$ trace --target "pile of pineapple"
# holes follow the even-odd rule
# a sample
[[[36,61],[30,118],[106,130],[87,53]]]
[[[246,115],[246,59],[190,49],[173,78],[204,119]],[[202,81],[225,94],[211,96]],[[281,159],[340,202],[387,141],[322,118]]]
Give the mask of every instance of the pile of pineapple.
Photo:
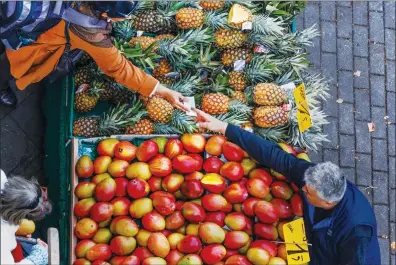
[[[321,76],[309,73],[306,48],[312,44],[311,40],[319,34],[314,27],[299,32],[291,33],[290,27],[293,17],[305,7],[305,2],[258,1],[139,1],[136,12],[132,19],[115,23],[113,27],[113,38],[114,44],[124,56],[159,80],[162,84],[187,96],[195,98],[196,107],[220,119],[253,131],[262,137],[279,142],[284,141],[303,148],[316,149],[318,144],[326,138],[321,129],[326,122],[326,116],[320,109],[320,101],[327,98],[328,85]],[[201,131],[197,126],[194,118],[175,108],[165,99],[158,96],[148,98],[140,96],[105,76],[89,57],[85,55],[75,76],[76,92],[74,106],[76,112],[89,113],[100,100],[111,102],[114,106],[102,116],[85,116],[74,121],[73,132],[75,136],[89,137],[116,134],[179,134],[187,132]],[[292,90],[286,84],[293,83],[297,84],[304,83],[314,126],[303,134],[299,132],[296,117],[296,108]]]

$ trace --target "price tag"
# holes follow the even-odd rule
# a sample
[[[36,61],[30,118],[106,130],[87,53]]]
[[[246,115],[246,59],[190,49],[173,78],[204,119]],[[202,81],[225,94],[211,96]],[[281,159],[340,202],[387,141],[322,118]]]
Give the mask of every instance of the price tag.
[[[81,93],[87,90],[89,86],[88,84],[81,84],[78,88],[76,92],[74,93],[76,94]]]
[[[284,90],[288,90],[295,89],[296,87],[295,83],[294,82],[290,82],[290,83],[285,84],[281,86],[280,87]]]
[[[242,24],[242,31],[247,30],[252,30],[252,23],[251,21],[247,21],[243,23]]]
[[[297,118],[298,122],[299,130],[301,133],[305,131],[311,127],[312,126],[312,122],[309,110],[308,104],[306,99],[306,95],[304,85],[302,82],[294,91],[295,102],[297,107]]]
[[[296,220],[288,223],[283,226],[284,235],[286,244],[287,260],[288,264],[300,264],[309,263],[310,259],[308,248],[308,243],[306,237],[304,223],[303,219],[300,218]]]
[[[245,67],[246,63],[245,60],[236,60],[234,63],[234,71],[243,71]]]
[[[136,32],[137,37],[139,37],[143,35],[144,31],[139,31],[141,30],[137,31],[137,34]]]

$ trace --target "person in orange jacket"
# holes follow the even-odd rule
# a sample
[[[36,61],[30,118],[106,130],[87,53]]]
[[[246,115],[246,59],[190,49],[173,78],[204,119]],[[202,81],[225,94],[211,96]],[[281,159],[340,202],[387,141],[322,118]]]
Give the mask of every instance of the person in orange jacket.
[[[70,22],[69,31],[71,50],[78,49],[82,50],[89,54],[107,76],[112,77],[115,81],[144,96],[158,95],[165,98],[169,101],[176,107],[184,109],[183,102],[185,99],[183,95],[164,86],[156,79],[139,68],[135,66],[122,55],[112,43],[110,33],[112,29],[111,21],[117,21],[124,18],[112,18],[111,14],[129,14],[132,10],[123,10],[124,6],[122,1],[106,2],[101,1],[97,2],[79,2],[73,9],[84,15],[100,20],[109,22],[105,28],[89,27],[84,27]],[[0,42],[0,61],[0,104],[10,107],[14,107],[17,103],[17,99],[14,91],[23,90],[30,85],[41,81],[54,70],[64,52],[66,44],[65,29],[66,22],[63,18],[58,24],[41,34],[34,43],[15,50],[7,48]],[[102,8],[106,4],[109,9]]]

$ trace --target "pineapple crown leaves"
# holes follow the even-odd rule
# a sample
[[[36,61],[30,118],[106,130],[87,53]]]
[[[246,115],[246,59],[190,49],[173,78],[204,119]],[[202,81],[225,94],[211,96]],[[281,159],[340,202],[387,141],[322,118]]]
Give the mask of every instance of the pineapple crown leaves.
[[[193,62],[191,62],[191,54],[193,49],[194,49],[192,45],[186,40],[177,38],[171,40],[167,39],[162,40],[158,42],[158,53],[166,59],[172,66],[176,71],[184,70],[193,66]]]
[[[243,103],[239,100],[231,100],[229,103],[229,111],[234,113],[238,113],[244,115],[246,115],[246,119],[247,121],[250,117],[252,113],[252,107],[249,106]]]
[[[117,42],[117,43],[122,42],[127,42],[134,36],[136,32],[133,28],[134,24],[134,21],[132,20],[124,20],[124,21],[113,23],[113,28],[112,33],[115,38]]]
[[[272,35],[279,36],[283,35],[286,31],[286,29],[284,26],[284,22],[279,18],[274,18],[267,15],[261,14],[254,16],[252,23],[253,24],[251,33],[249,34],[260,35]]]
[[[151,68],[149,69],[154,69],[157,65],[156,61],[161,58],[161,56],[154,52],[154,48],[157,44],[157,42],[153,42],[147,49],[143,50],[140,45],[141,44],[137,43],[133,46],[129,43],[121,47],[120,49],[124,56],[133,62],[135,65],[144,69]]]
[[[203,27],[196,29],[192,30],[184,31],[179,35],[179,38],[187,41],[188,42],[193,43],[197,45],[204,44],[209,44],[213,42],[214,42],[214,33],[212,29],[210,28],[201,28]]]
[[[156,2],[157,1],[150,1],[144,0],[146,1],[137,1],[137,6],[136,4],[135,10],[136,12],[143,11],[149,9],[154,9]]]
[[[317,26],[315,23],[314,25],[308,28],[303,30],[304,31],[294,33],[296,41],[296,43],[300,46],[312,46],[312,40],[317,37],[320,36],[320,32],[318,31]]]
[[[213,60],[218,54],[216,49],[212,49],[212,44],[208,45],[208,46],[201,44],[200,46],[200,50],[199,54],[192,55],[195,60],[196,58],[197,63],[198,64],[194,67],[200,70],[210,71],[211,72],[218,68],[222,66],[221,62]]]
[[[232,28],[228,23],[228,15],[227,13],[223,13],[216,11],[210,11],[205,13],[205,24],[209,27],[214,30],[217,30],[222,28],[226,29],[230,29]]]
[[[254,127],[253,129],[255,134],[267,140],[278,142],[282,141],[288,138],[288,131],[289,125],[281,125],[283,126],[279,126],[270,128],[266,128]]]
[[[195,121],[195,117],[190,116],[186,114],[186,113],[178,109],[176,109],[173,113],[171,118],[170,125],[178,130],[179,132],[184,133],[191,133],[196,131],[198,127]]]
[[[176,82],[171,85],[170,84],[170,89],[178,92],[184,95],[185,96],[193,96],[197,92],[193,89],[199,86],[200,79],[196,76],[188,74],[187,74],[180,79]]]
[[[239,126],[245,123],[249,120],[245,114],[237,112],[228,112],[226,113],[213,116],[219,120],[232,124],[236,126]]]
[[[168,124],[158,122],[154,122],[153,124],[154,126],[154,130],[155,134],[163,134],[167,135],[176,134],[182,134],[182,132],[172,126]]]
[[[280,74],[280,72],[278,68],[278,65],[271,55],[260,55],[258,56],[254,56],[252,60],[247,66],[245,70],[245,73],[247,78],[252,84],[256,84],[261,82],[265,82],[269,80],[272,80],[274,75]]]

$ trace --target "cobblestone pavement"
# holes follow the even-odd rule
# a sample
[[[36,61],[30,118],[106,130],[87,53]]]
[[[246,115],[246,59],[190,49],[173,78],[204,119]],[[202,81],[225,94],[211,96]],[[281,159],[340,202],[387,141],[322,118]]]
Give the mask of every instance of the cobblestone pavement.
[[[395,241],[396,225],[395,201],[396,197],[395,152],[395,27],[395,2],[325,2],[310,2],[304,12],[297,20],[298,30],[316,24],[323,35],[314,41],[315,47],[310,49],[313,69],[322,72],[331,79],[332,87],[331,94],[332,98],[323,104],[323,108],[329,115],[330,124],[324,128],[330,140],[318,154],[313,156],[314,161],[332,161],[340,165],[348,178],[359,186],[373,205],[378,221],[378,233],[383,264],[396,264],[396,255],[390,251],[390,242]],[[43,134],[45,126],[41,108],[42,90],[31,88],[18,95],[20,104],[14,111],[0,106],[0,167],[7,173],[21,174],[25,176],[37,176],[44,185],[45,181],[42,165],[43,155]],[[367,126],[368,122],[375,122],[376,132],[370,133]],[[344,101],[340,104],[335,101],[340,98]],[[386,125],[389,120],[392,124]]]
[[[314,41],[314,47],[310,49],[310,59],[313,64],[314,71],[321,72],[331,80],[331,98],[323,103],[323,108],[329,116],[330,123],[323,128],[330,141],[324,144],[323,149],[317,154],[313,156],[313,161],[332,161],[340,166],[348,179],[356,184],[372,204],[377,218],[378,226],[378,234],[381,251],[382,264],[396,264],[395,252],[391,252],[390,243],[395,241],[396,227],[395,223],[396,219],[395,207],[396,195],[395,156],[395,32],[396,25],[395,16],[395,2],[332,2],[324,1],[322,2],[310,2],[302,15],[297,18],[297,28],[300,30],[316,24],[321,32],[321,36]],[[372,121],[375,125],[375,131],[370,133],[367,126]],[[337,99],[342,99],[343,103],[337,103]]]

